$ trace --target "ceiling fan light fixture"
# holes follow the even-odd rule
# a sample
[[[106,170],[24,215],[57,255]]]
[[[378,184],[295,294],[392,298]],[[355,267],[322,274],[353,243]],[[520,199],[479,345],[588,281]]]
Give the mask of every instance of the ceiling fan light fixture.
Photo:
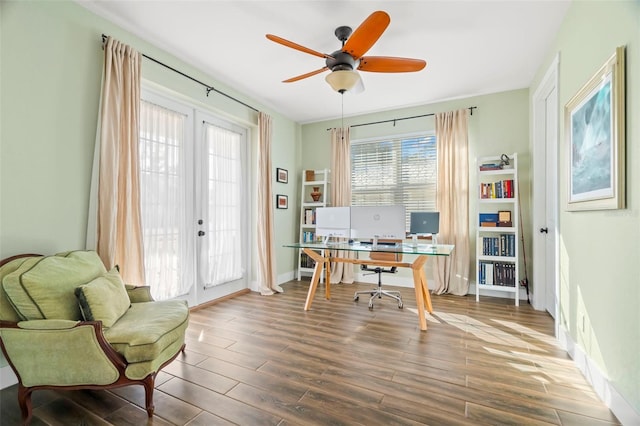
[[[342,94],[347,91],[351,90],[357,85],[361,82],[361,78],[358,72],[351,70],[336,70],[327,75],[325,79],[330,86],[336,91]]]

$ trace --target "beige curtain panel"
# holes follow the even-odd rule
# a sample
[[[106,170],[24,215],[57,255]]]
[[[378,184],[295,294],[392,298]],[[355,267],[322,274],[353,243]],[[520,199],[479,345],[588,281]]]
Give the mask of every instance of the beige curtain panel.
[[[98,135],[99,135],[99,175],[97,212],[97,232],[96,249],[108,269],[118,264],[125,283],[139,285],[144,284],[144,265],[141,220],[139,197],[139,159],[138,155],[141,64],[141,53],[109,36],[104,47],[104,64]]]
[[[267,114],[260,112],[258,117],[259,125],[258,175],[260,178],[258,182],[258,213],[257,246],[259,268],[258,275],[260,294],[267,295],[284,292],[283,288],[277,284],[275,265],[275,244],[273,219],[272,168],[271,154],[272,138],[272,118]]]
[[[435,114],[438,161],[438,173],[437,208],[440,213],[440,232],[438,236],[438,242],[442,244],[454,244],[455,248],[451,256],[447,257],[436,256],[436,268],[434,273],[437,286],[436,294],[448,293],[458,295],[466,295],[469,287],[469,272],[470,266],[469,249],[469,186],[468,135],[468,109],[462,109],[457,111]]]
[[[331,129],[331,171],[332,179],[330,189],[331,201],[333,207],[351,206],[351,181],[350,142],[350,127],[340,129],[336,128]],[[339,262],[331,263],[331,268],[330,283],[354,283],[355,276],[352,264]],[[351,252],[341,253],[350,257],[355,257],[355,254]]]

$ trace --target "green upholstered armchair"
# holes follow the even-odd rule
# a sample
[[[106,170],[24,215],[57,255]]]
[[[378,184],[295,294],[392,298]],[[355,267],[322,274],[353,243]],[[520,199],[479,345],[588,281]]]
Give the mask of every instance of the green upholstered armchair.
[[[136,384],[144,386],[146,411],[151,418],[154,410],[153,399],[154,381],[159,370],[172,361],[183,349],[189,314],[186,302],[177,300],[153,301],[147,287],[132,287],[124,284],[117,270],[107,271],[98,255],[92,251],[72,251],[51,256],[21,255],[0,261],[0,347],[19,381],[18,399],[24,423],[28,424],[31,419],[31,392],[41,389],[75,390],[80,389],[104,389]]]

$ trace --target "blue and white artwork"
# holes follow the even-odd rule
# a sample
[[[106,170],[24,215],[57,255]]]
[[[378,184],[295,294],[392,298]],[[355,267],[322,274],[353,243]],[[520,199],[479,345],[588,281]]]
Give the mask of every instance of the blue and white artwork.
[[[613,196],[613,175],[614,171],[613,158],[613,141],[612,130],[613,122],[611,96],[612,79],[610,73],[585,99],[571,114],[571,180],[570,201],[577,201],[608,197]]]

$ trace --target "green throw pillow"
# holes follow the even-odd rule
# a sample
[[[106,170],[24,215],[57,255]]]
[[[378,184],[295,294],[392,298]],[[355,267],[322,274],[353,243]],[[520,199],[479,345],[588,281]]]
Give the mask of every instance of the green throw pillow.
[[[82,314],[85,320],[90,321],[102,321],[104,327],[109,328],[130,308],[130,300],[126,291],[125,286],[117,270],[115,268],[110,271],[86,284],[76,288],[75,293],[79,303]]]

